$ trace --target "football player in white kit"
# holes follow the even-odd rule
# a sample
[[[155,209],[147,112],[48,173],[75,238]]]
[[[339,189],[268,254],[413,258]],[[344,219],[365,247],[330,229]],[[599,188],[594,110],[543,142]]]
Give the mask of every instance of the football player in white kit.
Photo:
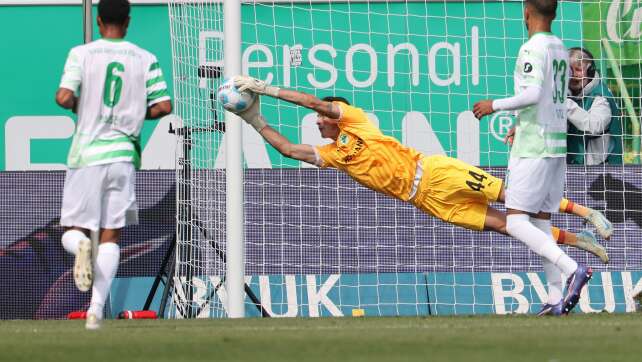
[[[560,315],[569,313],[578,302],[581,289],[593,275],[590,268],[578,264],[557,246],[551,235],[551,213],[557,211],[564,192],[566,164],[566,141],[567,111],[565,103],[569,77],[569,65],[568,52],[560,39],[551,33],[551,24],[556,15],[557,0],[526,0],[524,17],[530,38],[520,49],[514,73],[515,96],[503,99],[479,101],[474,105],[473,112],[477,118],[502,110],[517,110],[517,124],[505,184],[507,216],[507,233],[523,242],[534,252],[541,256],[548,287],[548,299],[538,314]],[[562,272],[568,276],[566,295],[563,294]]]
[[[77,287],[82,291],[92,290],[91,303],[87,312],[86,329],[99,329],[103,313],[103,308],[119,263],[119,240],[121,230],[124,226],[137,223],[137,208],[135,194],[135,171],[140,165],[140,134],[144,119],[155,119],[170,114],[172,107],[167,86],[157,59],[152,53],[124,40],[129,23],[130,4],[128,0],[100,0],[97,21],[102,39],[72,48],[68,55],[59,89],[56,94],[56,102],[62,107],[79,114],[68,158],[68,170],[66,174],[60,222],[67,229],[62,237],[62,244],[67,251],[75,255],[74,278]],[[99,231],[99,244],[94,267],[92,261],[90,231]]]

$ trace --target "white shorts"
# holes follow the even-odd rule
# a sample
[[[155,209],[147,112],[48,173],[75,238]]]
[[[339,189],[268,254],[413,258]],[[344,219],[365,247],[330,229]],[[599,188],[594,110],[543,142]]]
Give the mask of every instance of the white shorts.
[[[133,164],[128,162],[118,162],[109,164],[93,166],[75,169],[69,169],[66,174],[60,222],[62,226],[74,226],[92,230],[107,229],[119,229],[125,226],[138,223],[138,213],[135,194],[135,169]]]
[[[510,158],[505,183],[505,204],[506,208],[524,211],[529,213],[548,212],[557,212],[564,192],[566,168],[566,159],[563,157],[534,159],[536,158]]]

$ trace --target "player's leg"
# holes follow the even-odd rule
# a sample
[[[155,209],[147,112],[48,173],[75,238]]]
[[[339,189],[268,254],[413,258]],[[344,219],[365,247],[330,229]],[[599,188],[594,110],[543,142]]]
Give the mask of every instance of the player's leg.
[[[67,229],[63,234],[61,240],[66,251],[75,256],[73,271],[74,281],[77,288],[81,291],[85,292],[89,290],[92,284],[93,278],[92,253],[92,244],[89,236],[90,232],[88,229],[73,227]]]
[[[538,313],[538,315],[553,315],[558,316],[562,314],[563,308],[563,280],[561,270],[549,260],[542,258],[542,264],[547,283],[548,298],[546,302]],[[554,242],[553,236],[551,233],[551,229],[550,214],[541,213],[536,217],[531,217],[530,220],[533,225],[543,232],[548,234],[549,238],[546,239],[546,242]]]
[[[601,237],[608,240],[612,234],[613,230],[612,223],[599,211],[589,208],[565,198],[563,198],[559,206],[559,211],[562,213],[572,214],[583,218],[594,226]],[[567,238],[568,242],[564,242],[557,238],[558,235],[554,229],[553,234],[558,243],[567,245],[576,246],[572,238]],[[505,194],[503,188],[495,200],[489,200],[492,201],[496,201],[501,203],[505,203]],[[585,233],[581,235],[581,238],[592,244],[589,239],[593,238],[589,233]],[[600,257],[605,263],[609,260],[606,256],[606,261],[601,257]],[[604,249],[598,243],[597,245]],[[578,248],[582,248],[582,246],[577,246]],[[583,249],[589,251],[591,250]]]
[[[568,245],[591,253],[599,258],[604,264],[608,263],[609,259],[606,249],[597,240],[594,234],[588,230],[583,230],[578,233],[562,230],[556,227],[552,227],[551,231],[554,239],[559,244]],[[503,232],[500,230],[505,230],[505,224],[501,224],[500,215],[490,215],[489,225],[488,230],[493,230],[499,232]],[[568,208],[575,214],[584,210],[591,210],[580,205],[573,203],[566,199],[563,199],[561,205],[567,206],[572,205]],[[599,212],[592,210],[589,214],[593,220],[604,220],[604,225],[611,225]],[[505,202],[505,194],[503,186],[494,200],[490,199],[489,201]],[[599,222],[591,222],[595,225]]]
[[[584,230],[576,234],[568,231],[562,230],[556,227],[552,227],[550,231],[554,240],[559,244],[568,245],[588,252],[599,258],[604,264],[608,263],[609,258],[605,248],[599,244],[594,234],[588,230]],[[484,224],[484,230],[489,231],[494,231],[502,234],[509,235],[506,231],[506,214],[494,208],[489,206],[486,212]]]
[[[561,314],[561,310],[566,301],[562,299],[562,294],[563,286],[561,274],[563,272],[567,275],[571,275],[579,270],[578,264],[561,250],[553,239],[551,234],[550,219],[544,218],[532,218],[523,210],[519,210],[524,207],[516,204],[510,203],[511,206],[515,204],[518,209],[509,209],[507,217],[507,231],[513,237],[521,241],[532,251],[542,258],[542,263],[547,282],[548,297],[547,301],[538,314],[540,315],[552,313]],[[508,202],[510,202],[510,191],[507,196],[509,196]]]
[[[563,213],[568,213],[579,216],[583,218],[594,226],[601,237],[608,240],[611,236],[613,232],[612,223],[600,212],[591,208],[586,207],[565,198],[563,198],[559,206],[559,211]]]
[[[550,191],[542,206],[543,212],[553,212],[557,210],[563,197],[563,182],[566,173],[565,160],[560,159],[548,160],[551,166],[548,170],[547,179],[553,180],[549,189]],[[579,301],[581,291],[584,285],[586,285],[592,276],[592,270],[587,266],[580,264],[572,274],[564,273],[569,276],[567,283],[567,289],[564,298],[563,314],[568,314],[575,306]],[[559,167],[555,167],[555,162],[559,163]],[[555,180],[562,180],[562,182],[555,182]],[[550,223],[546,226],[550,229]]]
[[[609,257],[605,247],[598,242],[594,233],[589,230],[583,230],[578,233],[575,233],[563,230],[556,227],[552,227],[551,231],[554,239],[556,240],[558,244],[571,246],[588,252],[596,256],[606,265],[609,261]]]
[[[571,310],[579,298],[579,290],[590,278],[591,270],[579,265],[554,243],[550,231],[550,212],[556,211],[563,194],[565,171],[565,160],[561,158],[535,159],[511,158],[509,164],[510,178],[507,185],[506,197],[507,217],[507,230],[510,235],[521,241],[532,251],[572,278],[574,282],[570,283],[568,292],[564,299],[565,313]],[[546,232],[532,223],[529,214],[538,213],[538,219],[545,220],[547,227]],[[541,182],[542,179],[550,181],[546,183]],[[531,176],[540,175],[536,178]]]
[[[66,251],[75,255],[73,273],[75,284],[80,291],[88,291],[92,286],[93,274],[91,242],[89,238],[89,232],[98,228],[100,212],[100,183],[92,181],[101,176],[96,168],[90,167],[89,168],[71,169],[66,172],[60,223],[65,229],[61,239],[62,244]]]
[[[118,244],[120,237],[120,229],[101,229],[100,234],[99,243],[94,271],[95,271],[91,300],[89,309],[87,313],[86,329],[98,329],[100,326],[100,321],[104,313],[104,306],[110,291],[111,285],[117,271],[119,263],[120,249]]]
[[[138,223],[135,193],[135,170],[132,163],[114,163],[105,166],[106,176],[103,183],[102,212],[100,239],[96,260],[95,277],[91,300],[86,323],[86,329],[99,329],[103,315],[105,302],[108,296],[112,282],[117,272],[119,261],[120,250],[119,246],[121,229],[127,225]]]
[[[582,231],[578,234],[569,231],[565,231],[553,226],[551,230],[554,240],[559,244],[563,244],[575,247],[582,250],[589,252],[601,259],[603,263],[608,263],[609,258],[605,248],[597,242],[595,235],[591,232],[587,230]],[[487,210],[486,218],[484,225],[484,230],[489,230],[498,232],[503,234],[507,234],[506,229],[506,214],[491,207]],[[498,180],[502,187],[497,190],[495,195],[491,193],[487,194],[488,198],[488,202],[494,201],[505,202],[505,194],[502,181]]]

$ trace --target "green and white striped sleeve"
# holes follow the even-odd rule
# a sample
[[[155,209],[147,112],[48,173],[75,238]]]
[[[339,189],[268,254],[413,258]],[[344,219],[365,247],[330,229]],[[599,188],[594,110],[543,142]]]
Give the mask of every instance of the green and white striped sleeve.
[[[70,90],[74,92],[78,91],[81,81],[82,73],[82,63],[80,57],[75,47],[69,52],[64,68],[64,70],[60,84],[60,88],[65,88]]]
[[[170,100],[169,91],[168,93],[167,85],[164,79],[161,68],[155,57],[149,68],[145,78],[146,82],[147,102],[148,107],[162,101]]]

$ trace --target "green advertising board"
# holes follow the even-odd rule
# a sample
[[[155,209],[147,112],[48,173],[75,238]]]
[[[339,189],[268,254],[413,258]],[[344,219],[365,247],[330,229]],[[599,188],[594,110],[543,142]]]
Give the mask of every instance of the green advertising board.
[[[243,4],[243,55],[248,73],[280,85],[292,87],[322,96],[332,94],[343,95],[375,117],[382,131],[428,153],[440,152],[484,166],[506,166],[509,148],[501,141],[511,122],[511,115],[503,114],[476,122],[469,111],[476,100],[508,96],[513,93],[512,73],[517,52],[527,36],[522,17],[522,2],[422,2],[358,3],[334,2],[328,3],[299,3],[295,5]],[[52,169],[64,167],[74,115],[57,107],[54,98],[68,49],[82,42],[81,6],[6,6],[0,8],[0,23],[6,40],[0,43],[4,55],[0,69],[1,89],[0,126],[0,170],[29,169]],[[137,5],[133,7],[131,24],[127,39],[157,54],[167,79],[171,79],[172,65],[168,10],[166,5]],[[147,122],[143,132],[143,168],[171,168],[173,164],[172,147],[160,147],[175,142],[167,132],[167,122]],[[277,122],[285,135],[295,142],[307,141],[299,126],[302,118],[309,115],[306,111],[265,99],[262,111],[271,122]],[[568,47],[581,45],[582,33],[582,3],[562,1],[553,31],[561,36]],[[300,167],[299,163],[284,159],[273,149],[264,146],[268,161],[253,167]],[[198,47],[198,37],[193,43],[195,53]]]
[[[642,34],[642,8],[639,3],[628,0],[614,0],[610,1],[588,2],[583,7],[584,33],[585,47],[592,51],[596,58],[606,58],[602,54],[601,39],[605,38],[611,43],[615,57],[622,66],[639,64],[642,57],[642,50],[640,42]]]
[[[0,6],[0,29],[4,35],[0,45],[1,62],[0,75],[3,85],[0,89],[2,104],[0,108],[0,138],[2,142],[0,149],[0,170],[63,169],[70,145],[75,115],[57,106],[54,100],[68,51],[74,46],[83,44],[82,9],[80,5],[48,6]],[[167,6],[134,6],[131,13],[132,20],[127,39],[155,53],[167,78],[171,79],[171,54]],[[144,146],[157,127],[159,121],[148,121],[144,126],[142,136]],[[93,34],[99,35],[96,27]]]

